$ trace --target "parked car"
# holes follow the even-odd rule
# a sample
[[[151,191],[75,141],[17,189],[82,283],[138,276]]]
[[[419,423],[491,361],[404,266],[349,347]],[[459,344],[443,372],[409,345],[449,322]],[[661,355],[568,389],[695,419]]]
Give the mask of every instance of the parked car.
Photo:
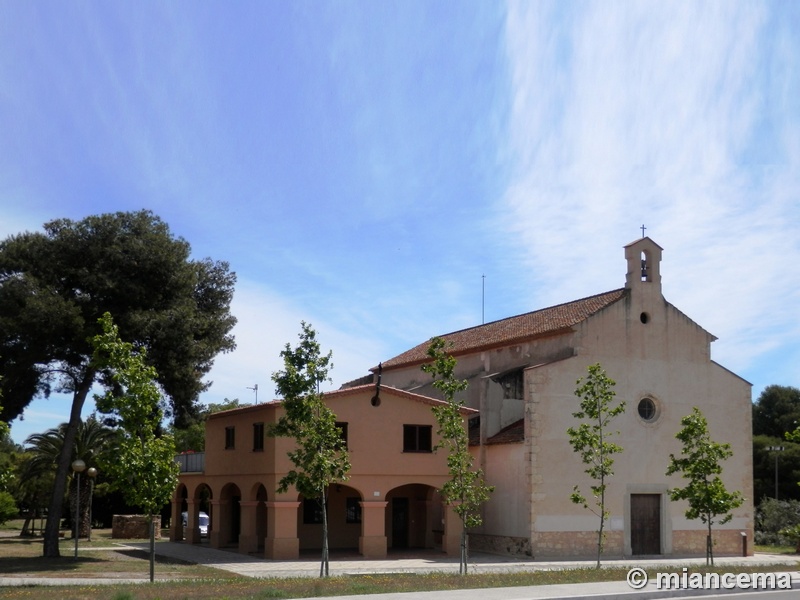
[[[208,515],[204,512],[200,512],[198,522],[199,520],[199,525],[200,533],[201,537],[208,537],[208,529],[210,521]],[[184,529],[188,526],[188,512],[182,512],[182,525]]]

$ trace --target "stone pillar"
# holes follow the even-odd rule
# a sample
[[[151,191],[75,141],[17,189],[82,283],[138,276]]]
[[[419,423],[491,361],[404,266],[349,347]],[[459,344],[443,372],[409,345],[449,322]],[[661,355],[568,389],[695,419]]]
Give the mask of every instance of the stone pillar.
[[[228,508],[228,501],[224,500],[212,500],[211,504],[213,529],[209,530],[209,538],[210,546],[214,548],[224,548],[230,538],[230,516]]]
[[[184,537],[184,531],[182,519],[182,513],[181,509],[182,505],[182,498],[173,498],[171,506],[171,518],[169,538],[170,542],[181,541]]]
[[[445,521],[442,548],[446,555],[451,556],[460,556],[461,533],[463,529],[461,519],[455,511],[453,504],[444,504],[445,514]]]
[[[301,502],[295,501],[266,501],[267,511],[268,532],[265,541],[265,558],[279,560],[295,560],[299,558],[299,539],[297,533],[297,512]]]
[[[201,539],[199,527],[199,503],[187,498],[187,526],[184,531],[185,541],[188,543],[193,544],[200,543]]]
[[[257,501],[240,501],[241,515],[241,523],[239,539],[238,552],[245,554],[258,551],[258,541],[256,524],[257,520],[256,512],[260,503]]]
[[[359,552],[366,558],[386,558],[387,554],[387,537],[385,534],[385,513],[388,502],[384,501],[361,501],[360,505],[362,509],[362,534],[359,538]]]

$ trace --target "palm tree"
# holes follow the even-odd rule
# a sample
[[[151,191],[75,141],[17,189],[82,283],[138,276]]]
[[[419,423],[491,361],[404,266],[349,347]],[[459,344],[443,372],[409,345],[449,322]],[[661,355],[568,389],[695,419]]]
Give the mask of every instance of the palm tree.
[[[57,427],[38,434],[33,434],[26,439],[25,444],[30,457],[23,478],[32,480],[55,472],[57,461],[64,443],[68,423],[63,423]],[[97,467],[103,456],[112,450],[115,432],[104,425],[92,415],[86,421],[79,424],[71,461],[79,458],[85,462],[87,468]],[[93,489],[93,481],[88,477],[82,477],[81,482],[79,516],[78,537],[88,536],[90,531],[90,511]],[[69,487],[71,514],[75,514],[77,499],[77,479],[73,477]],[[48,517],[58,518],[62,515],[48,515]]]

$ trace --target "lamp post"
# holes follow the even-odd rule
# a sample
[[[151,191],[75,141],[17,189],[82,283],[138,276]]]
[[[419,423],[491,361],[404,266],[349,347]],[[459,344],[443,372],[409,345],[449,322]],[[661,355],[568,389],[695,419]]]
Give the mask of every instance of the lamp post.
[[[89,523],[88,536],[87,541],[91,543],[92,523],[92,514],[93,494],[94,480],[98,473],[97,468],[91,467],[87,470],[87,474],[90,479],[89,504]]]
[[[79,526],[80,502],[80,474],[85,470],[86,466],[85,462],[80,459],[76,459],[71,466],[73,471],[77,474],[76,497],[75,522],[75,536],[74,534],[75,543],[74,558],[78,559],[78,548]]]
[[[779,488],[778,467],[778,453],[784,451],[784,446],[770,446],[766,448],[768,451],[775,452],[775,499],[778,499],[779,492]]]

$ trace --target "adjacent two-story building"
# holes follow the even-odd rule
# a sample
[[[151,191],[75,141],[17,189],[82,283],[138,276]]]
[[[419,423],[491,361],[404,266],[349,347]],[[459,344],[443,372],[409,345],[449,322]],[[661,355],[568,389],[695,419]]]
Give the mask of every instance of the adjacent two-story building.
[[[461,531],[459,518],[441,502],[438,491],[447,479],[446,454],[431,452],[437,441],[435,420],[431,408],[442,401],[405,391],[368,384],[325,394],[325,402],[335,413],[350,454],[351,469],[347,481],[331,486],[327,511],[330,549],[356,549],[367,558],[384,558],[389,548],[439,548],[448,553],[457,552]],[[297,558],[301,550],[321,548],[321,503],[304,498],[293,490],[278,494],[278,482],[292,467],[286,453],[292,448],[292,439],[266,436],[268,426],[276,422],[282,410],[280,402],[272,402],[211,414],[206,425],[206,450],[203,456],[183,455],[180,482],[173,501],[171,538],[199,542],[198,514],[205,511],[211,516],[210,545],[217,547],[235,547],[245,554],[262,550],[267,558],[282,559]],[[190,526],[184,532],[179,515],[186,510]],[[478,411],[466,408],[462,411],[466,420]]]
[[[661,288],[661,248],[647,237],[625,246],[626,278],[624,288],[444,335],[458,361],[456,376],[470,381],[464,397],[475,459],[496,490],[484,510],[484,525],[470,534],[472,548],[537,557],[592,555],[596,543],[597,517],[569,500],[574,484],[587,489],[592,482],[568,443],[567,428],[576,424],[576,381],[587,374],[587,366],[599,362],[615,383],[616,396],[626,402],[626,412],[613,423],[624,451],[615,456],[615,474],[608,483],[606,556],[704,554],[705,525],[684,518],[685,503],[670,502],[667,489],[683,484],[678,476],[666,477],[669,455],[681,453],[676,436],[682,418],[697,405],[707,417],[713,439],[730,443],[735,454],[724,465],[723,478],[728,489],[741,491],[747,500],[715,534],[716,554],[741,554],[743,537],[753,540],[751,385],[711,359],[713,336],[664,299]],[[438,401],[431,377],[421,371],[428,340],[382,363],[380,397],[374,402],[377,373],[325,397],[346,430],[353,468],[350,481],[335,488],[329,508],[333,547],[357,547],[366,556],[383,556],[389,548],[407,545],[457,551],[458,525],[435,491],[448,478],[444,456],[429,452],[436,427],[429,406]],[[284,457],[290,440],[269,438],[257,443],[265,424],[274,421],[279,403],[222,412],[208,420],[204,471],[182,474],[172,512],[196,514],[203,502],[212,510],[212,545],[237,544],[242,551],[254,551],[263,543],[266,557],[286,558],[319,544],[311,507],[295,494],[275,495],[276,483],[289,467]],[[196,542],[198,534],[190,528],[186,539]]]

